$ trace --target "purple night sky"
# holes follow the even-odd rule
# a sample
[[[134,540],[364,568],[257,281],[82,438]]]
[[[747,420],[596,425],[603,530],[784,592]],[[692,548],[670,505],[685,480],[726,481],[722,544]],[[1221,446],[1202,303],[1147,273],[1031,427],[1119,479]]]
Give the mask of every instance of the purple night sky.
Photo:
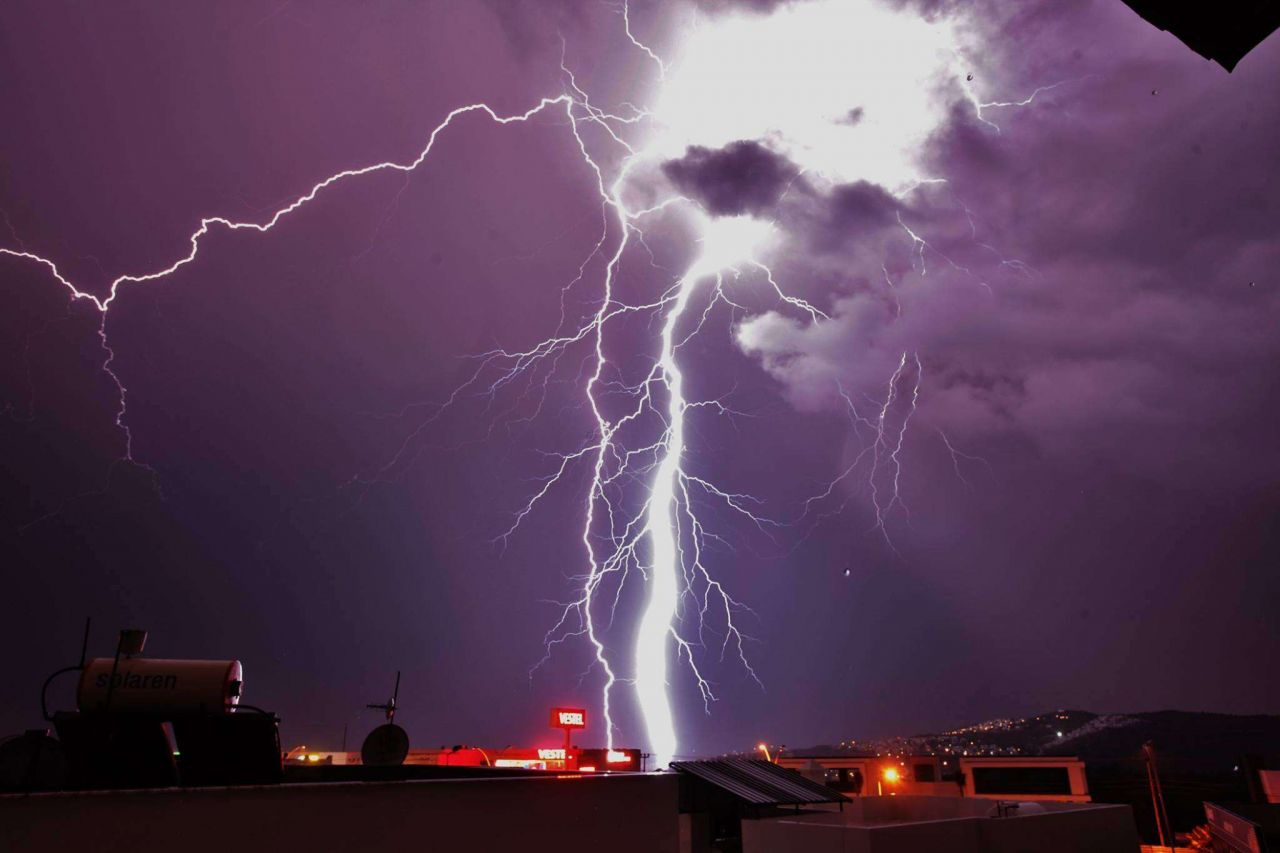
[[[787,524],[754,525],[721,503],[703,501],[713,574],[749,611],[735,616],[760,687],[710,627],[702,670],[717,695],[707,715],[688,667],[670,665],[682,754],[912,732],[1053,709],[1275,711],[1280,688],[1257,664],[1280,654],[1274,618],[1280,550],[1280,209],[1280,38],[1268,39],[1229,74],[1113,0],[960,3],[974,89],[987,102],[1031,102],[976,110],[956,84],[938,91],[945,118],[914,153],[920,173],[947,179],[897,196],[859,179],[822,185],[767,134],[667,160],[644,179],[723,215],[748,214],[775,223],[777,282],[831,317],[813,324],[746,272],[679,353],[689,397],[722,403],[689,412],[686,467]],[[267,233],[211,229],[194,262],[160,281],[123,286],[105,321],[136,463],[128,462],[92,303],[74,300],[40,263],[0,254],[0,555],[6,600],[0,635],[11,665],[0,704],[0,735],[37,725],[39,682],[76,657],[84,616],[94,616],[94,652],[107,654],[118,626],[150,629],[149,655],[242,659],[247,702],[281,713],[285,743],[336,747],[346,724],[357,744],[402,668],[401,721],[416,745],[541,743],[549,705],[599,706],[600,673],[585,642],[571,638],[530,674],[585,562],[580,528],[590,471],[572,466],[504,542],[499,539],[564,454],[589,441],[594,424],[582,398],[589,346],[487,398],[470,390],[440,409],[492,348],[526,349],[594,310],[605,262],[598,254],[563,296],[601,236],[601,198],[562,109],[502,127],[480,113],[455,119],[417,171],[368,174],[333,185]],[[104,297],[117,275],[159,270],[185,254],[203,215],[260,222],[332,173],[386,160],[411,161],[451,109],[480,101],[509,116],[570,91],[560,53],[596,106],[621,113],[659,97],[658,65],[626,38],[620,4],[530,0],[351,3],[39,2],[0,7],[0,248],[47,257],[80,289]],[[694,27],[789,11],[769,2],[634,3],[629,12],[634,35],[673,65]],[[697,249],[676,215],[653,224],[621,260],[617,287],[633,303],[659,298]],[[661,311],[621,321],[610,342],[620,381],[637,382],[652,364]],[[642,582],[635,576],[606,642],[626,677]],[[902,363],[886,433],[900,466],[900,503],[887,499],[896,467],[872,433],[891,378]],[[614,694],[621,746],[644,741],[634,700],[625,684]],[[605,170],[618,168],[617,147],[594,125],[582,132]],[[910,17],[950,15],[948,2],[874,2]],[[850,132],[878,117],[850,102]]]

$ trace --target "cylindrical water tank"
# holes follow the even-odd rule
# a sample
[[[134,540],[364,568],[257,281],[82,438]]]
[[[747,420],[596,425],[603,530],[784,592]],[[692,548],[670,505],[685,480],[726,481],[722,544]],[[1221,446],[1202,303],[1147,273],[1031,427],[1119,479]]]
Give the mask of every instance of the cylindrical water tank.
[[[144,658],[126,658],[119,661],[113,678],[113,658],[94,658],[87,662],[80,678],[77,693],[77,706],[83,712],[101,711],[159,713],[223,713],[239,702],[242,682],[242,669],[240,661],[173,660]]]

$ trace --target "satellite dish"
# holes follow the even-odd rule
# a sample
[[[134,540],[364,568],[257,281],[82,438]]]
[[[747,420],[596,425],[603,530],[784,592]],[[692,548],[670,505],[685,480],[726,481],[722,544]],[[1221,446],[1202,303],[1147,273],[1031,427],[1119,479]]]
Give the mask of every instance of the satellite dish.
[[[376,727],[364,740],[361,750],[362,761],[365,765],[378,766],[392,766],[404,764],[409,748],[409,739],[405,730],[391,722]]]

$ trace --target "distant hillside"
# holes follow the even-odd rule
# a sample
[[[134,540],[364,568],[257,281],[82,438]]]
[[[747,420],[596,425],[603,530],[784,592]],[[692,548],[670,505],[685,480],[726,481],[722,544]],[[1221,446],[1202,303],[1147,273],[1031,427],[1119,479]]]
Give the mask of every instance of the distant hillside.
[[[1021,719],[996,719],[944,732],[881,739],[845,741],[838,745],[787,750],[794,755],[813,755],[825,753],[875,754],[1044,755],[1077,755],[1088,761],[1125,761],[1139,758],[1143,743],[1153,741],[1162,761],[1205,772],[1229,770],[1246,755],[1280,756],[1280,715],[1238,715],[1176,711],[1164,711],[1103,715],[1081,710],[1061,710]]]
[[[1160,711],[1122,715],[1123,723],[1099,728],[1045,748],[1045,754],[1079,754],[1082,758],[1099,760],[1135,756],[1148,740],[1154,744],[1161,759],[1182,763],[1196,764],[1208,761],[1224,765],[1237,763],[1244,755],[1280,756],[1280,715],[1237,715],[1175,711]]]

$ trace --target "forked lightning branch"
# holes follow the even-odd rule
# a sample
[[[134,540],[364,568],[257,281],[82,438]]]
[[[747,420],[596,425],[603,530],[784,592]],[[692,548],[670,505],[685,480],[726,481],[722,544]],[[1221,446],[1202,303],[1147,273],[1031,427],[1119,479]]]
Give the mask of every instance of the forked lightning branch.
[[[865,180],[900,196],[943,178],[920,173],[919,150],[958,96],[978,112],[1024,102],[980,102],[962,68],[955,33],[946,20],[923,20],[907,10],[865,0],[816,0],[763,14],[737,13],[700,18],[669,58],[646,46],[630,8],[620,9],[627,49],[638,50],[651,70],[649,108],[598,105],[562,59],[565,91],[550,93],[523,112],[503,116],[483,102],[461,106],[446,114],[414,157],[351,168],[326,177],[273,213],[258,220],[203,217],[174,261],[151,271],[119,275],[101,297],[70,281],[52,258],[17,248],[0,248],[0,254],[44,267],[53,281],[98,311],[104,370],[118,389],[116,421],[122,432],[125,459],[135,459],[125,380],[114,370],[108,323],[112,306],[134,285],[156,284],[199,259],[207,236],[218,231],[269,232],[333,185],[376,173],[425,169],[439,137],[461,122],[487,121],[508,131],[539,118],[559,118],[565,125],[565,144],[593,180],[605,218],[592,251],[565,287],[577,286],[594,260],[600,264],[591,313],[524,350],[498,349],[478,355],[476,370],[442,403],[442,409],[470,394],[497,396],[534,371],[557,372],[565,352],[584,350],[589,360],[580,389],[595,429],[582,447],[552,455],[552,464],[496,539],[516,536],[551,492],[569,487],[571,470],[588,472],[579,528],[584,567],[576,591],[545,638],[547,656],[572,639],[588,644],[601,685],[600,710],[609,749],[613,749],[619,687],[630,687],[645,724],[655,768],[667,765],[680,748],[669,689],[673,661],[687,666],[707,708],[715,696],[698,663],[704,652],[735,656],[754,679],[737,621],[745,606],[733,598],[708,563],[709,542],[724,542],[696,510],[712,502],[756,527],[775,531],[781,523],[764,515],[752,496],[714,483],[689,462],[688,421],[698,410],[726,411],[723,400],[689,399],[685,378],[699,366],[682,358],[684,344],[704,330],[717,303],[744,312],[735,292],[747,288],[774,299],[775,309],[797,324],[822,324],[829,310],[794,294],[769,266],[788,246],[780,224],[746,215],[716,217],[657,178],[660,165],[696,146],[716,148],[741,140],[761,140],[796,165],[809,192],[819,195],[843,183]],[[924,367],[916,354],[904,352],[876,416],[862,421],[874,429],[871,482],[877,525],[897,503],[903,433],[886,421],[897,398],[915,404]],[[646,299],[626,302],[618,293],[619,270],[645,246],[647,224],[664,216],[682,224],[696,242],[692,263],[673,280],[655,279]],[[648,373],[636,383],[619,383],[610,336],[622,321],[639,316],[653,319]],[[623,587],[639,583],[644,604],[634,621],[614,628]],[[925,274],[926,239],[899,220],[919,252],[920,274]],[[890,496],[875,491],[879,465],[893,469]],[[612,637],[629,629],[630,655],[616,656]],[[854,128],[844,119],[855,109],[867,117]],[[813,500],[831,496],[850,468]],[[642,207],[628,202],[638,196],[655,199]]]

